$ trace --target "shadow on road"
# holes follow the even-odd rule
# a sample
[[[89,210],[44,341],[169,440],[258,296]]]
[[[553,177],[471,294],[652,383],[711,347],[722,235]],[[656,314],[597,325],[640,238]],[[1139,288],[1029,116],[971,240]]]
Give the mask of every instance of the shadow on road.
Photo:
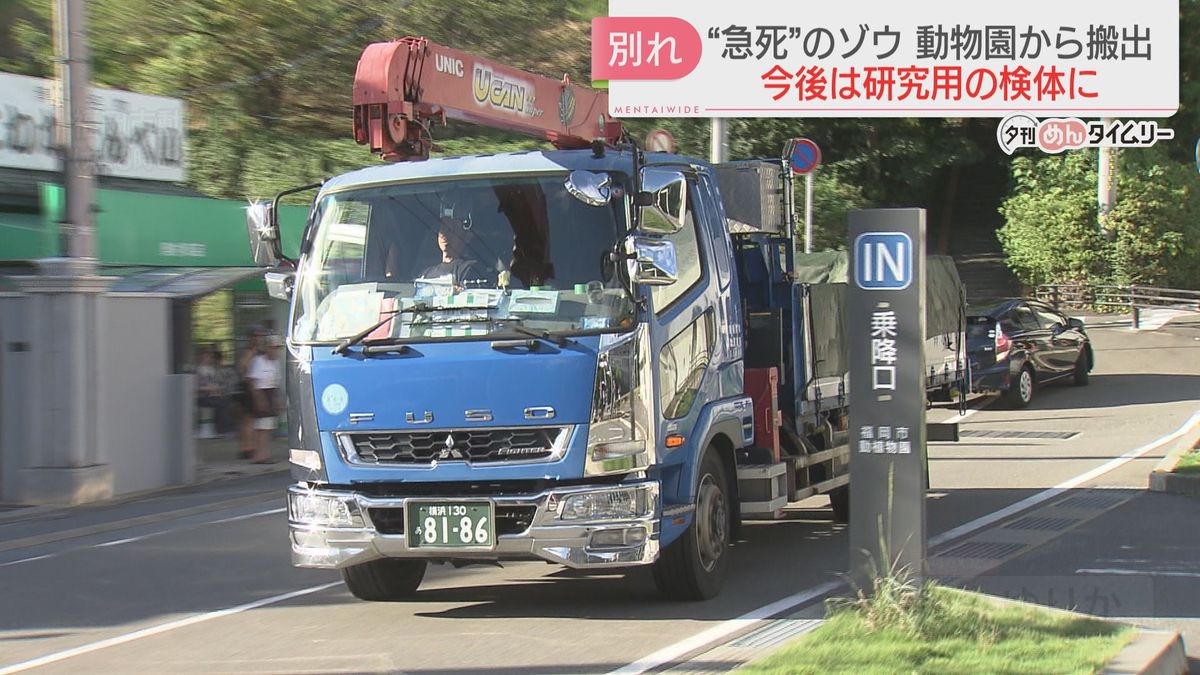
[[[1170,403],[1200,399],[1200,375],[1166,374],[1092,374],[1086,387],[1072,387],[1068,384],[1055,382],[1039,388],[1028,411],[1045,410],[1099,408]]]
[[[1184,496],[1143,491],[1132,499],[962,585],[991,594],[1122,620],[1154,628],[1180,631],[1187,649],[1191,671],[1196,673],[1200,658],[1200,537],[1194,525],[1200,517],[1200,500]]]
[[[286,601],[284,605],[320,612],[337,608],[399,622],[411,619],[549,618],[619,620],[678,620],[718,621],[737,617],[780,598],[840,579],[848,560],[847,527],[833,523],[821,497],[813,499],[781,521],[747,523],[742,531],[742,541],[733,548],[731,574],[719,598],[698,604],[661,601],[647,567],[593,575],[533,563],[500,568],[473,566],[458,570],[444,569],[410,602],[379,604],[361,603],[340,587]],[[195,612],[211,612],[336,579],[334,573],[291,569],[287,565],[286,538],[262,535],[283,527],[282,518],[241,534],[231,529],[214,538],[182,544],[164,537],[113,549],[76,553],[36,564],[0,568],[0,590],[10,611],[0,613],[0,631],[13,631],[12,641],[38,637],[26,632],[127,625]],[[1036,494],[1040,489],[947,489],[934,485],[928,500],[928,534],[936,535]],[[1086,532],[1104,526],[1096,545],[1117,557],[1118,532],[1141,537],[1147,522],[1158,522],[1156,512],[1145,512],[1128,522],[1108,523],[1102,518],[1087,526]],[[1200,561],[1200,544],[1193,525],[1200,512],[1194,507],[1185,520],[1169,526],[1190,542],[1187,554]],[[1200,608],[1200,586],[1195,579],[1179,579],[1197,588],[1195,601],[1187,609]],[[1072,574],[1075,570],[1051,573],[1048,562],[1045,570],[1030,569],[1029,574]],[[1025,559],[1056,545],[1052,542],[1020,558]],[[87,575],[65,573],[86,568]],[[1113,517],[1133,507],[1124,506]]]

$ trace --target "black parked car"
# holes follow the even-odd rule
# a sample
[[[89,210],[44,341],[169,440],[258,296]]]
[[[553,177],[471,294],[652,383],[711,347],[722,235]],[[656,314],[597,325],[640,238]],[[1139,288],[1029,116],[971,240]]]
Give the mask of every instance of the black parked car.
[[[1086,385],[1094,362],[1093,351],[1081,320],[1067,317],[1046,303],[1030,299],[1006,300],[983,310],[971,310],[968,319],[968,349],[971,370],[972,390],[977,392],[1000,391],[1017,407],[1025,407],[1031,402],[1035,387],[1057,380],[1070,379],[1075,386]]]

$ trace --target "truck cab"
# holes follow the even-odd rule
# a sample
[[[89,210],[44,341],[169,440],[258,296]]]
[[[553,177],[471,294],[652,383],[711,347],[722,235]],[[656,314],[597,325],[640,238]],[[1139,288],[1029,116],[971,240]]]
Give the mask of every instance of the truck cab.
[[[318,189],[296,261],[283,260],[269,202],[250,207],[247,223],[261,263],[275,265],[268,286],[291,303],[286,359],[291,469],[295,482],[288,491],[289,531],[295,565],[340,569],[351,592],[364,599],[394,599],[414,592],[428,563],[538,559],[582,569],[654,564],[656,582],[668,597],[698,599],[715,595],[725,574],[738,515],[738,453],[754,443],[754,407],[744,385],[743,307],[734,251],[713,166],[691,158],[611,149],[533,152],[437,159],[372,167],[327,180]]]

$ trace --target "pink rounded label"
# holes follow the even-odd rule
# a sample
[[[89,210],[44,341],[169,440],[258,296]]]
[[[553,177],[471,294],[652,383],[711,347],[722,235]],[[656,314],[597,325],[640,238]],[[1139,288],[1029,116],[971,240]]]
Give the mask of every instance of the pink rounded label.
[[[698,65],[702,51],[700,34],[690,23],[675,17],[597,17],[592,21],[592,80],[674,80],[687,76]]]
[[[1043,121],[1038,128],[1038,139],[1040,147],[1045,151],[1051,153],[1057,153],[1067,149],[1076,149],[1084,146],[1087,139],[1087,127],[1081,120],[1074,118],[1058,118]]]

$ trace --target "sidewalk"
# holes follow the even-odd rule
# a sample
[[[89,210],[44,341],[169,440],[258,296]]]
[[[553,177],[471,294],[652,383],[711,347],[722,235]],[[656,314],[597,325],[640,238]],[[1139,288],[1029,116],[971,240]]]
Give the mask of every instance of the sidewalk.
[[[195,483],[203,483],[222,478],[283,472],[288,470],[288,453],[286,437],[273,436],[269,443],[269,453],[275,464],[256,464],[249,460],[239,458],[239,443],[236,435],[225,438],[203,439],[197,438],[195,442],[197,461],[197,470]]]

